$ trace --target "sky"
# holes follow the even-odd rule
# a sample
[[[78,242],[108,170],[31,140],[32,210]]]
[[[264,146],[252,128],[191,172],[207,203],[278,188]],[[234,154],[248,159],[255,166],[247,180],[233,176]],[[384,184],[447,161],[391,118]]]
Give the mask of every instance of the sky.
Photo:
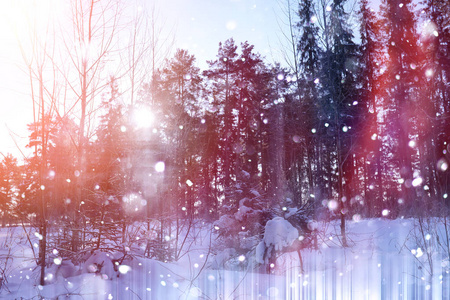
[[[9,14],[12,10],[12,4],[5,0],[0,0],[0,81],[0,153],[4,155],[8,153],[17,153],[13,140],[10,135],[10,131],[22,134],[26,134],[26,128],[25,124],[21,124],[24,116],[29,114],[32,119],[32,114],[28,107],[27,98],[28,94],[26,90],[28,89],[27,77],[20,67],[21,61],[21,56],[17,41],[11,25],[11,19]],[[12,134],[16,139],[21,140],[21,138]],[[0,159],[4,158],[0,156]]]
[[[255,45],[255,50],[264,56],[271,63],[274,59],[279,60],[276,49],[280,46],[280,22],[276,16],[282,16],[282,11],[278,1],[273,0],[133,0],[124,2],[127,4],[136,1],[137,5],[150,6],[154,3],[158,13],[158,19],[164,20],[164,26],[176,35],[174,48],[184,48],[196,56],[198,66],[203,69],[207,67],[206,60],[214,60],[220,43],[233,36],[237,44],[246,41]],[[30,150],[25,149],[28,137],[26,124],[32,122],[33,116],[30,85],[24,62],[19,45],[19,41],[28,40],[24,28],[29,22],[31,14],[49,14],[49,9],[57,14],[59,8],[55,6],[56,0],[0,0],[0,147],[0,159],[9,152],[21,160],[23,151],[25,155],[30,155]]]
[[[171,0],[167,1],[161,0],[160,2],[169,3],[165,7],[164,14],[168,16],[168,21],[176,23],[177,39],[178,45],[195,54],[201,64],[201,59],[214,59],[218,49],[218,44],[233,36],[237,44],[248,40],[250,44],[254,44],[257,51],[271,61],[279,45],[280,31],[278,16],[283,16],[280,6],[276,0],[180,0]]]

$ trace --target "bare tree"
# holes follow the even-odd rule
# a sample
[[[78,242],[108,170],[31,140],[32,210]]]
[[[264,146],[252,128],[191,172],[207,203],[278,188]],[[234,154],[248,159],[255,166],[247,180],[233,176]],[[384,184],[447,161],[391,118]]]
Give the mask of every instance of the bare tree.
[[[86,149],[89,138],[90,128],[93,124],[97,105],[94,100],[101,93],[108,83],[104,76],[105,66],[115,54],[119,29],[120,5],[117,1],[104,1],[84,0],[71,2],[71,22],[67,32],[63,32],[61,55],[68,56],[70,68],[65,70],[60,69],[71,94],[74,95],[75,100],[67,112],[75,115],[78,119],[79,129],[76,141],[77,156],[76,160],[77,166],[75,186],[76,193],[74,200],[71,204],[72,219],[73,221],[71,249],[75,254],[80,248],[80,234],[82,218],[80,213],[86,189]]]
[[[39,199],[38,218],[39,255],[38,262],[40,266],[40,285],[44,285],[46,258],[47,236],[48,227],[47,212],[46,178],[48,173],[47,166],[47,155],[49,128],[47,121],[54,111],[56,104],[56,95],[58,88],[55,76],[55,68],[53,67],[49,58],[54,54],[55,48],[55,41],[54,28],[49,20],[42,22],[36,13],[33,18],[29,18],[29,33],[28,46],[23,40],[19,40],[19,44],[26,67],[26,71],[29,77],[31,90],[31,97],[33,108],[33,117],[34,131],[40,135],[39,142],[34,144],[34,154],[36,157],[40,156],[39,163],[39,171],[38,182],[39,190],[38,195]]]
[[[169,57],[174,44],[173,28],[168,28],[157,7],[154,5],[149,8],[142,6],[136,9],[127,27],[126,33],[128,34],[128,38],[125,51],[121,51],[120,59],[126,71],[124,80],[128,82],[129,89],[122,91],[126,94],[129,93],[130,104],[133,108],[135,104],[143,101],[139,96],[143,94],[139,91],[147,83],[153,80],[153,77],[156,70],[163,65],[164,61]]]
[[[70,200],[67,209],[70,225],[67,230],[71,232],[70,249],[65,249],[76,255],[84,248],[84,235],[86,224],[83,213],[83,204],[86,200],[90,189],[87,166],[87,149],[98,122],[97,114],[101,106],[102,95],[106,92],[111,77],[121,80],[127,79],[131,83],[129,92],[131,104],[135,103],[140,87],[149,80],[148,76],[157,68],[156,64],[163,61],[171,49],[172,42],[170,37],[166,39],[161,39],[163,29],[159,25],[154,7],[150,15],[144,12],[130,16],[121,13],[134,8],[126,7],[123,0],[80,0],[67,3],[62,9],[69,10],[70,20],[60,11],[50,20],[31,12],[29,37],[20,36],[22,52],[30,82],[35,132],[40,135],[34,149],[41,162],[39,172],[37,196],[40,202],[38,215],[39,251],[38,263],[41,267],[40,285],[44,285],[48,226],[49,222],[47,209],[50,197],[56,197],[47,182],[49,154],[47,150],[49,146],[50,122],[54,117],[59,120],[68,119],[75,120],[77,129],[69,132],[71,144],[74,150],[75,178],[72,182],[74,193]],[[125,38],[130,27],[130,39]],[[34,22],[33,18],[45,19]],[[124,57],[122,53],[128,53],[129,57]],[[52,186],[53,190],[63,187]]]
[[[72,234],[72,251],[77,252],[82,244],[80,232],[82,228],[82,204],[88,190],[86,179],[87,174],[86,150],[90,139],[94,133],[94,128],[97,122],[96,115],[100,106],[99,99],[109,84],[109,80],[112,76],[127,87],[122,93],[129,96],[131,107],[135,105],[139,90],[149,79],[147,74],[153,74],[158,65],[162,63],[170,51],[173,41],[169,33],[166,39],[162,38],[165,24],[158,19],[155,7],[151,8],[151,15],[144,7],[138,8],[124,5],[124,1],[114,0],[105,1],[83,0],[71,2],[71,10],[72,16],[70,25],[63,34],[63,48],[60,55],[68,56],[69,66],[65,69],[61,69],[70,93],[74,96],[75,100],[66,112],[76,116],[79,126],[79,131],[75,143],[77,151],[77,167],[75,187],[76,193],[74,200],[71,204],[73,225]],[[121,14],[125,11],[132,14]]]

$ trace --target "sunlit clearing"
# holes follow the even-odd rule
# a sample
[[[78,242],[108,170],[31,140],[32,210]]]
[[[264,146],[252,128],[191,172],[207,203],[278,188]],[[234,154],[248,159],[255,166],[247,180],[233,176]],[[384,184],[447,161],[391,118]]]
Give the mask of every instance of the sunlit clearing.
[[[152,112],[148,109],[143,108],[136,110],[133,114],[133,119],[136,126],[136,127],[141,128],[148,128],[152,126],[154,121],[154,116]]]

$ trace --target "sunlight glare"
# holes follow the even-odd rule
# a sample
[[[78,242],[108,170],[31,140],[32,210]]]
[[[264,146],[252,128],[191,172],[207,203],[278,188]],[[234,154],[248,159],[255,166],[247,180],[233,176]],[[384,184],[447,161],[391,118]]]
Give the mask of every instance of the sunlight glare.
[[[152,112],[148,109],[140,109],[135,111],[133,117],[135,124],[138,128],[148,128],[152,126],[154,121],[154,116]]]

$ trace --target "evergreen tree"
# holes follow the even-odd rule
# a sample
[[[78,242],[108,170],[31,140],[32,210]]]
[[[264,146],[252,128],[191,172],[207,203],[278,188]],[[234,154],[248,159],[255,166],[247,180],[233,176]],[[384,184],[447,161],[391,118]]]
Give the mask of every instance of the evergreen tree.
[[[104,245],[103,240],[107,238],[116,242],[126,242],[126,229],[133,217],[143,213],[143,205],[139,203],[142,199],[138,197],[139,187],[132,175],[137,167],[133,158],[134,134],[132,125],[121,102],[121,97],[116,79],[111,76],[109,84],[109,91],[107,98],[103,100],[102,106],[104,113],[100,119],[100,123],[96,130],[96,140],[89,146],[91,150],[86,157],[89,181],[85,187],[86,192],[84,211],[94,234],[91,238],[90,249],[98,249]]]
[[[198,144],[195,142],[198,138],[198,129],[201,123],[199,102],[201,94],[201,79],[199,68],[195,66],[195,57],[189,54],[186,50],[178,49],[174,55],[174,57],[166,62],[167,66],[156,74],[156,83],[157,87],[156,98],[157,105],[160,105],[162,113],[165,119],[162,126],[163,138],[169,150],[169,155],[168,160],[172,161],[171,170],[171,178],[165,178],[170,182],[172,193],[178,199],[174,199],[174,208],[178,209],[184,207],[188,214],[192,218],[195,212],[194,204],[195,200],[194,191],[195,187],[191,187],[189,183],[197,185],[198,165],[196,158],[199,157],[199,151]]]
[[[290,134],[291,124],[286,120],[286,116],[289,112],[289,103],[292,103],[292,90],[291,83],[284,76],[290,73],[277,64],[270,69],[271,79],[266,86],[270,88],[270,94],[266,96],[268,100],[267,104],[264,106],[264,110],[261,114],[262,118],[261,127],[261,141],[261,185],[266,193],[270,205],[275,206],[279,205],[281,200],[287,197],[292,197],[293,193],[293,187],[289,185],[290,168],[288,155],[290,144],[286,142],[286,137]],[[289,78],[290,74],[285,76]]]
[[[416,20],[412,10],[413,6],[412,1],[384,1],[381,9],[386,35],[388,62],[384,76],[386,84],[384,88],[384,105],[386,116],[386,136],[387,144],[384,149],[395,155],[384,154],[388,158],[386,166],[390,174],[388,196],[388,207],[393,215],[398,213],[398,199],[411,209],[415,206],[416,194],[415,188],[412,184],[413,180],[421,175],[415,174],[413,163],[413,148],[410,140],[417,139],[414,126],[417,109],[416,99],[420,65],[420,58],[418,52],[418,37],[416,31]],[[404,184],[398,185],[399,180]]]
[[[450,105],[448,100],[450,97],[450,89],[448,84],[448,79],[450,75],[450,29],[448,22],[450,15],[450,10],[447,1],[433,0],[423,0],[425,14],[424,27],[422,34],[422,44],[425,49],[425,61],[426,59],[425,72],[429,69],[429,74],[424,94],[427,98],[431,98],[432,110],[432,116],[436,116],[432,120],[428,132],[428,137],[432,138],[427,149],[427,154],[430,158],[429,171],[430,177],[435,179],[435,183],[431,182],[430,190],[434,192],[435,197],[443,200],[448,207],[450,198],[444,195],[450,194],[450,188],[448,174],[446,167],[450,159],[450,150],[448,146],[449,142],[450,130],[449,118],[450,112]]]
[[[236,108],[238,110],[237,123],[237,143],[235,147],[240,149],[236,153],[237,167],[249,173],[250,179],[253,183],[258,182],[258,165],[260,162],[260,127],[262,122],[261,117],[262,108],[266,101],[268,93],[268,81],[270,75],[264,64],[260,55],[253,52],[253,46],[246,42],[241,44],[241,53],[236,63],[236,69],[238,78],[237,82],[239,89],[239,96]]]
[[[236,119],[232,110],[236,108],[239,96],[237,69],[237,58],[238,60],[237,47],[233,39],[229,39],[223,43],[219,43],[219,48],[216,60],[208,62],[210,68],[203,73],[212,83],[210,92],[216,115],[221,120],[219,124],[219,149],[218,158],[220,161],[220,172],[222,175],[218,184],[223,187],[224,195],[224,204],[231,204],[234,200],[230,198],[231,186],[235,168],[234,147],[241,147],[237,142],[237,136],[234,127],[236,124]]]
[[[195,66],[195,57],[182,49],[178,49],[172,58],[166,61],[166,67],[158,71],[155,75],[155,103],[164,118],[159,124],[162,142],[166,150],[165,158],[170,164],[165,172],[164,180],[167,187],[163,193],[167,193],[167,197],[161,198],[159,204],[160,217],[168,219],[167,236],[171,234],[172,220],[176,221],[173,258],[177,260],[183,247],[178,248],[182,225],[186,224],[188,232],[191,228],[195,217],[199,212],[199,207],[207,207],[214,204],[206,201],[214,201],[210,194],[204,195],[205,189],[201,189],[201,184],[208,184],[210,179],[201,178],[202,144],[199,140],[201,127],[205,124],[205,120],[202,116],[200,101],[201,101],[202,79],[199,68]],[[165,235],[161,231],[161,242],[164,242]],[[168,203],[162,199],[168,199]]]
[[[344,9],[345,1],[334,0],[329,16],[328,26],[325,30],[326,47],[323,56],[323,80],[322,108],[326,124],[324,124],[328,136],[325,143],[328,155],[325,170],[329,177],[328,187],[330,195],[336,198],[339,204],[337,211],[341,221],[341,231],[343,245],[347,245],[345,230],[345,221],[348,210],[349,189],[348,185],[352,178],[353,165],[352,140],[352,132],[356,129],[351,126],[355,121],[356,115],[352,104],[357,94],[355,79],[358,61],[357,47],[353,41],[353,36],[348,21],[348,16]]]
[[[21,176],[22,178],[21,169],[22,169],[18,164],[17,159],[10,154],[5,155],[0,164],[0,211],[1,225],[3,228],[6,224],[16,222],[16,217],[14,212],[16,204],[20,201],[19,186],[21,182]]]
[[[297,48],[300,55],[300,76],[297,80],[299,88],[297,92],[300,97],[299,102],[294,101],[293,106],[291,110],[299,110],[296,114],[297,122],[289,126],[297,129],[289,141],[291,150],[297,144],[295,148],[300,150],[307,149],[303,155],[293,153],[292,156],[298,159],[303,158],[303,162],[298,162],[300,170],[306,170],[299,176],[307,178],[306,182],[307,186],[303,187],[302,193],[310,200],[312,195],[320,199],[322,194],[321,187],[322,183],[319,179],[323,174],[319,174],[319,157],[321,157],[321,147],[318,146],[319,142],[319,136],[312,132],[321,127],[319,115],[320,107],[317,81],[320,67],[320,48],[318,42],[319,29],[313,21],[315,17],[314,13],[314,2],[309,0],[300,2],[298,27],[301,33]]]
[[[379,19],[376,16],[375,12],[370,8],[368,0],[362,0],[360,4],[360,12],[361,59],[360,74],[358,80],[361,86],[358,105],[363,108],[360,118],[365,120],[357,129],[360,133],[359,143],[361,148],[361,156],[360,160],[362,165],[360,172],[362,173],[361,179],[363,183],[362,192],[367,216],[371,217],[376,215],[376,211],[382,211],[382,204],[378,200],[382,199],[383,195],[381,153],[381,143],[379,138],[380,132],[378,121],[378,114],[380,110],[379,100],[377,96],[379,93],[379,66],[382,60],[382,47],[380,41]],[[354,202],[358,204],[359,200]]]

